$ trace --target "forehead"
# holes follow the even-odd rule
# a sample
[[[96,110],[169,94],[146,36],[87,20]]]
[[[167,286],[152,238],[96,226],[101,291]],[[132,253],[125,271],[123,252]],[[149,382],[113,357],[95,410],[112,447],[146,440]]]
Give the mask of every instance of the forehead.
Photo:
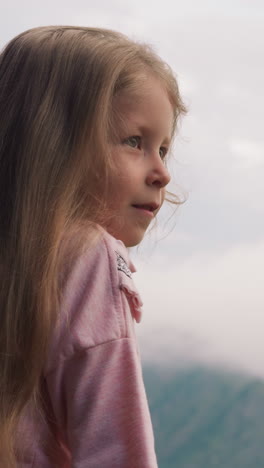
[[[114,99],[114,110],[118,120],[119,124],[151,127],[159,129],[160,132],[166,133],[167,138],[171,138],[173,130],[174,116],[174,111],[167,91],[157,79],[150,77],[148,77],[137,90],[132,91],[122,90]]]

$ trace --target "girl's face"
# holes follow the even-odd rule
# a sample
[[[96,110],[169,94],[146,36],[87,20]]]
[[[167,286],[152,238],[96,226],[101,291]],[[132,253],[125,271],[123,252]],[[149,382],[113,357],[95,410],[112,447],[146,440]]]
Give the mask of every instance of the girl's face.
[[[111,188],[108,198],[109,204],[113,217],[105,229],[116,238],[122,240],[127,247],[135,246],[141,241],[149,225],[161,207],[164,200],[166,186],[171,179],[165,164],[165,158],[170,146],[173,126],[173,110],[167,94],[157,79],[153,77],[149,77],[142,86],[140,94],[135,97],[125,92],[119,94],[115,99],[115,111],[118,116],[117,131],[118,138],[111,145],[111,150],[117,166],[117,171],[111,182]]]

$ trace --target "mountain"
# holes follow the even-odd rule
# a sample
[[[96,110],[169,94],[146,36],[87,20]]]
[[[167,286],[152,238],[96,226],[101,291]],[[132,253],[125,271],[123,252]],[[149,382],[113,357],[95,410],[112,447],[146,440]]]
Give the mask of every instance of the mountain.
[[[159,468],[264,468],[264,381],[244,376],[197,367],[178,370],[164,369],[147,366],[143,371],[145,384],[149,402],[155,436]]]

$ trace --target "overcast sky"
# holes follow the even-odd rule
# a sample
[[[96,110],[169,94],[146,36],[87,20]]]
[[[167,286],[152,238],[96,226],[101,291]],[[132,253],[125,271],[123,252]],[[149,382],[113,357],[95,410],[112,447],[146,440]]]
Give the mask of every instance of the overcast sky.
[[[137,329],[140,336],[143,359],[177,363],[192,361],[220,364],[241,369],[264,377],[264,304],[263,281],[264,255],[264,95],[264,2],[260,0],[169,0],[139,0],[127,2],[123,0],[82,0],[68,1],[8,0],[1,5],[0,28],[0,45],[2,46],[15,35],[31,27],[50,24],[75,24],[106,27],[119,30],[134,38],[148,42],[154,46],[156,50],[173,68],[178,78],[183,97],[189,109],[189,113],[182,123],[174,150],[174,160],[171,165],[174,181],[172,189],[181,190],[187,195],[187,201],[164,228],[163,222],[169,212],[165,209],[161,214],[158,228],[147,237],[143,245],[133,256],[138,269],[136,281],[144,301],[144,320]]]

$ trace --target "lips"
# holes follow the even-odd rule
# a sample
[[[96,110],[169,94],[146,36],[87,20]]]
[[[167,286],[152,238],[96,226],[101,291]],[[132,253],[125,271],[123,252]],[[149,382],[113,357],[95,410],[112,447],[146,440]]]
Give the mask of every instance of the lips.
[[[145,204],[133,204],[132,206],[136,208],[152,212],[156,211],[159,207],[159,205],[155,203],[147,203]]]

